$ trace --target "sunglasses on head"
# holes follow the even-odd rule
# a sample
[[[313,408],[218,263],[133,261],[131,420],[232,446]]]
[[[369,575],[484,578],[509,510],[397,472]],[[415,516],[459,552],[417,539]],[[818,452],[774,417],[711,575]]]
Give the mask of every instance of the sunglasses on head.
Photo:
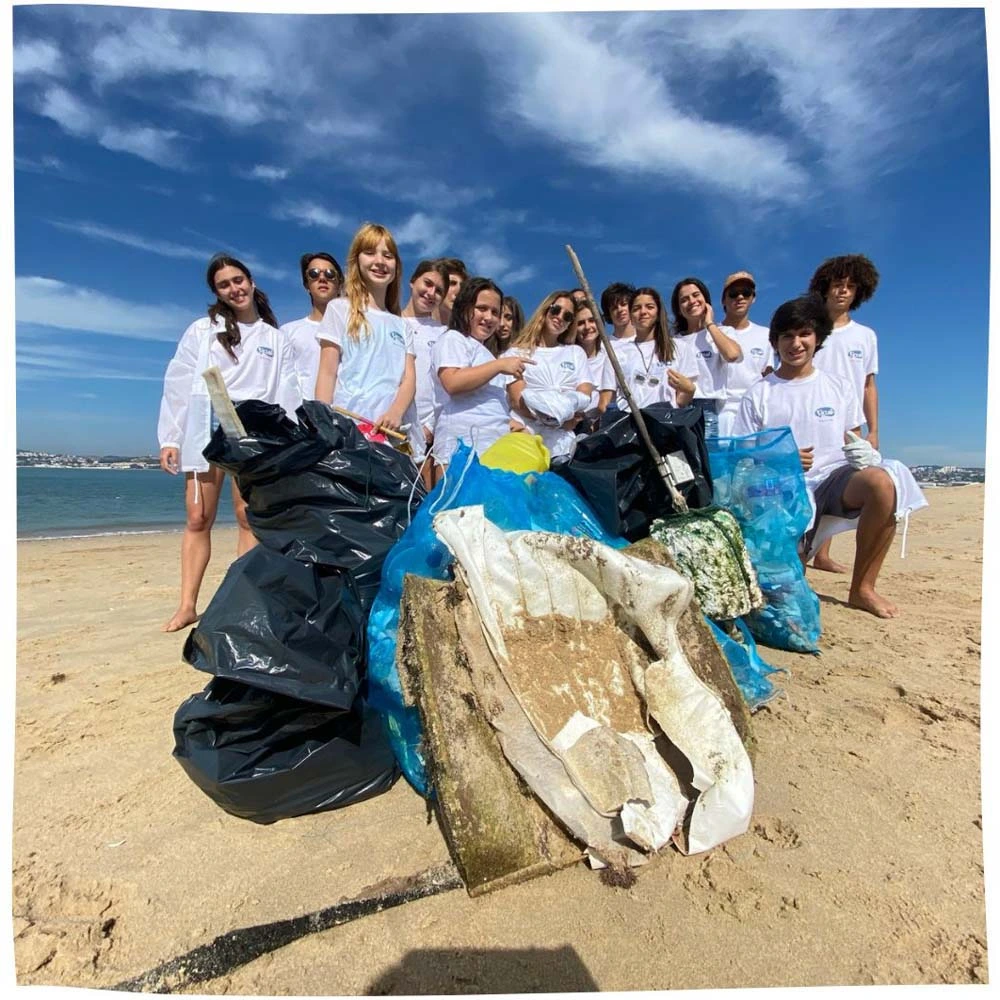
[[[744,286],[732,287],[727,290],[729,297],[734,299],[739,297],[750,298],[754,297],[755,291],[752,287]]]
[[[561,318],[564,322],[568,323],[572,322],[574,315],[572,311],[564,309],[554,302],[548,309],[547,311],[550,316]]]
[[[309,268],[306,273],[309,280],[315,280],[322,276],[330,281],[339,280],[339,276],[336,271],[330,268],[318,269],[320,268]]]

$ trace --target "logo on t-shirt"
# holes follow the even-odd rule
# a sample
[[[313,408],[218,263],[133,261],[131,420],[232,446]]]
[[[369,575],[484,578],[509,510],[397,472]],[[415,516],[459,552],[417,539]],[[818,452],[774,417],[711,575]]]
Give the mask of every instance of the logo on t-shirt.
[[[574,368],[573,362],[568,361],[564,361],[560,363],[560,368],[572,371]]]
[[[854,360],[863,360],[863,351],[860,349],[853,349],[848,351],[848,357]]]
[[[763,348],[758,347],[753,347],[749,352],[751,357],[759,358],[764,356],[764,352]]]
[[[269,347],[261,345],[257,349],[257,353],[262,355],[268,358],[273,358],[273,350]]]
[[[401,345],[405,346],[405,339],[403,333],[395,329],[389,331],[392,339],[397,343]]]
[[[710,350],[703,350],[699,352],[701,357],[705,360],[710,360],[714,353]]]
[[[821,406],[815,410],[815,414],[819,419],[827,420],[835,416],[835,409],[830,406]]]

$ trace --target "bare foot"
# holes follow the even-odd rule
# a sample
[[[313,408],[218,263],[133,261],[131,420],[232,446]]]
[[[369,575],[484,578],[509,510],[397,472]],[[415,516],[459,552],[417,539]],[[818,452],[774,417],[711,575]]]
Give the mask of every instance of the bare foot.
[[[853,592],[849,595],[848,602],[849,606],[863,610],[883,619],[894,618],[899,615],[899,611],[895,604],[877,593],[872,588],[864,591]]]
[[[825,557],[815,556],[811,565],[814,569],[839,574],[844,574],[848,572],[849,567],[832,559],[832,557]]]
[[[184,628],[197,622],[200,617],[196,611],[192,610],[179,609],[166,624],[162,626],[162,632],[175,632]]]

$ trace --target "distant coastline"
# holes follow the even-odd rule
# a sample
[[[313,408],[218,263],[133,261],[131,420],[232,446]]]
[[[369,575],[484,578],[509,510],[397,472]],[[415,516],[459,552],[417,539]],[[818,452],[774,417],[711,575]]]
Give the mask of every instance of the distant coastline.
[[[155,456],[124,456],[116,455],[94,456],[83,456],[65,453],[58,454],[18,449],[16,455],[17,468],[88,469],[146,470],[160,468],[159,458]]]

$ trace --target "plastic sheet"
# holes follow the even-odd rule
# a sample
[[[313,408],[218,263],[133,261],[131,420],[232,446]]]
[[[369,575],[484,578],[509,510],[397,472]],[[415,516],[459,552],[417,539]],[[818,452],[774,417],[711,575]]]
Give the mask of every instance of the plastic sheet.
[[[812,520],[812,509],[795,441],[788,427],[767,429],[744,437],[725,437],[709,439],[708,446],[716,502],[731,512],[740,525],[766,604],[764,608],[746,615],[745,620],[756,641],[777,648],[800,652],[816,653],[821,632],[819,600],[808,584],[798,553],[799,541]]]
[[[734,678],[750,710],[755,711],[781,693],[767,677],[771,674],[784,671],[779,668],[773,667],[761,658],[749,628],[739,619],[734,619],[733,623],[741,634],[741,640],[736,640],[721,629],[710,619],[705,617],[727,660]]]
[[[368,625],[368,695],[370,704],[382,714],[395,752],[406,779],[423,796],[429,793],[425,768],[419,750],[421,731],[417,709],[404,704],[395,662],[396,643],[403,578],[406,572],[433,579],[450,579],[452,557],[432,529],[432,515],[440,511],[480,503],[490,521],[505,530],[540,530],[593,538],[617,548],[628,543],[605,532],[585,501],[559,476],[551,472],[523,475],[484,467],[469,448],[461,443],[449,463],[447,476],[435,488],[414,515],[412,523],[385,561],[380,589],[372,607]]]
[[[571,461],[553,467],[592,506],[606,532],[634,541],[648,536],[651,521],[675,512],[667,490],[629,414],[606,413],[601,429],[579,441]],[[658,452],[668,458],[682,495],[690,508],[706,507],[712,502],[712,480],[704,436],[704,419],[699,407],[672,408],[668,403],[657,403],[641,410],[651,438]]]

